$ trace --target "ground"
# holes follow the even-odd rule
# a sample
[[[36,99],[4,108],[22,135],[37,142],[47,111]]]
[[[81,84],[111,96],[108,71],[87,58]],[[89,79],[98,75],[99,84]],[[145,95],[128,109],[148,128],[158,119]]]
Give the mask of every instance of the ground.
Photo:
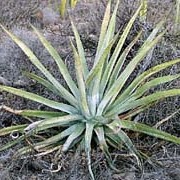
[[[60,17],[55,3],[48,4],[48,0],[15,0],[5,0],[0,2],[0,22],[17,35],[21,37],[56,77],[60,81],[64,83],[61,76],[58,75],[56,66],[49,54],[45,51],[30,27],[30,23],[39,28],[50,42],[54,45],[65,61],[73,77],[74,77],[73,59],[69,42],[69,38],[73,38],[72,31],[70,25],[69,16],[74,19],[87,53],[88,64],[91,66],[94,55],[101,23],[105,6],[105,0],[97,1],[92,1],[84,0],[80,1],[75,9],[69,10],[64,19]],[[126,151],[110,149],[115,165],[120,171],[118,173],[110,169],[107,164],[104,156],[98,148],[93,147],[92,158],[93,162],[92,165],[96,179],[103,180],[180,180],[180,147],[171,143],[143,135],[128,132],[137,148],[147,154],[151,158],[143,162],[143,169],[139,169],[134,158],[131,157]],[[37,157],[33,155],[15,159],[13,155],[22,144],[19,144],[11,149],[0,153],[0,180],[6,180],[16,179],[20,180],[27,179],[39,180],[48,179],[87,180],[90,178],[86,164],[85,154],[79,153],[75,148],[66,154],[62,154],[58,152],[44,157]],[[133,77],[137,72],[142,71],[156,64],[176,58],[180,56],[180,38],[178,34],[174,34],[173,28],[175,1],[171,0],[149,0],[147,23],[143,24],[137,21],[134,26],[130,35],[127,40],[127,44],[131,41],[136,32],[143,27],[144,37],[146,37],[152,29],[155,24],[170,11],[167,22],[168,31],[164,38],[148,56],[132,76]],[[24,70],[39,73],[30,63],[28,59],[14,43],[0,30],[0,84],[8,85],[25,89],[29,91],[35,92],[49,98],[56,98],[39,85],[25,77],[22,73]],[[180,125],[179,121],[180,115],[179,111],[180,103],[180,97],[169,98],[159,103],[139,115],[136,120],[143,122],[152,126],[156,125],[161,119],[166,120],[158,128],[177,136],[180,136]],[[43,109],[46,107],[3,92],[0,95],[0,103],[16,109],[33,108]],[[120,5],[117,20],[117,28],[122,30],[125,25],[138,5],[138,1],[123,0]],[[15,124],[28,121],[26,119],[4,111],[0,111],[0,128]],[[175,81],[162,85],[153,90],[180,87],[180,80]],[[180,65],[178,64],[157,75],[180,73]],[[130,54],[127,60],[130,60],[143,40],[142,38]],[[12,137],[5,137],[0,139],[0,146],[11,139]],[[165,119],[165,118],[172,115],[171,118]]]

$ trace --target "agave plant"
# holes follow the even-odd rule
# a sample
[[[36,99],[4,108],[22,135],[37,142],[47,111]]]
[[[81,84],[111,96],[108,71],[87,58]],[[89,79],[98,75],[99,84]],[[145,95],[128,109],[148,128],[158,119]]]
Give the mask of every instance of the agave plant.
[[[130,130],[143,133],[175,143],[180,144],[180,138],[144,124],[133,121],[133,117],[154,103],[164,98],[172,96],[180,95],[180,89],[175,89],[159,91],[149,94],[146,93],[149,89],[158,85],[164,83],[180,78],[180,74],[159,77],[149,80],[149,77],[164,69],[180,62],[180,59],[171,60],[149,69],[139,75],[127,86],[128,79],[134,70],[147,54],[159,41],[163,36],[165,32],[159,32],[163,25],[164,21],[159,22],[144,42],[130,62],[124,68],[126,58],[129,52],[140,37],[142,32],[139,32],[132,42],[124,49],[124,45],[127,37],[142,7],[139,7],[126,26],[121,36],[115,33],[116,16],[119,2],[116,5],[112,15],[111,14],[111,3],[108,2],[102,24],[96,53],[93,66],[90,70],[88,66],[80,37],[73,21],[72,26],[76,42],[76,46],[71,42],[74,55],[76,75],[77,81],[73,81],[63,61],[57,52],[52,46],[41,34],[36,28],[32,27],[44,46],[56,62],[57,66],[67,85],[67,87],[62,86],[44,66],[31,50],[18,38],[1,25],[1,27],[24,52],[28,56],[30,60],[43,74],[45,79],[32,73],[25,73],[31,78],[44,86],[53,93],[57,94],[63,98],[65,102],[59,102],[54,100],[50,100],[41,96],[21,89],[0,85],[0,90],[14,94],[42,104],[54,109],[53,111],[31,110],[12,110],[5,106],[1,107],[21,116],[37,117],[37,121],[27,124],[17,125],[0,129],[0,136],[20,133],[19,137],[1,147],[0,151],[8,148],[28,138],[34,139],[34,143],[30,146],[28,145],[18,150],[17,154],[22,155],[31,151],[35,151],[38,155],[43,155],[59,149],[63,152],[67,151],[73,146],[78,144],[82,146],[86,152],[90,176],[94,179],[93,173],[91,167],[91,146],[92,140],[99,145],[106,157],[109,164],[113,167],[111,157],[108,149],[109,145],[119,149],[122,145],[127,148],[140,164],[141,155],[127,135],[126,130]],[[50,137],[45,136],[45,139],[37,138],[40,133],[46,134],[50,130],[52,131],[54,127],[58,127],[59,131],[55,134],[51,133]]]

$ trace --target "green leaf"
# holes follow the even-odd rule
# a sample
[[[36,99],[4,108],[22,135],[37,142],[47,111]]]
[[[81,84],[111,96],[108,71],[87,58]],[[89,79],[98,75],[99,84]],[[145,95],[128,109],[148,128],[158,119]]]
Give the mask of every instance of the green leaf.
[[[77,102],[73,95],[67,91],[51,74],[43,65],[35,55],[21,40],[11,33],[5,28],[1,25],[1,27],[9,36],[21,49],[28,57],[31,62],[40,70],[49,81],[50,82],[54,85],[59,92],[61,96],[71,104],[78,108]]]
[[[8,127],[7,127],[0,129],[0,136],[4,136],[11,133],[16,131],[17,132],[23,132],[24,128],[27,127],[27,124],[22,124],[24,125],[15,125]]]
[[[180,29],[180,0],[176,0],[176,10],[175,21],[174,28],[175,34],[179,35]]]
[[[37,95],[33,93],[27,92],[23,90],[18,89],[6,86],[4,86],[0,85],[0,91],[5,91],[16,95],[22,97],[36,102],[41,103],[49,107],[60,110],[64,112],[71,113],[69,114],[73,113],[77,113],[77,110],[73,107],[69,105],[63,103],[59,103],[55,101],[47,99],[41,96]]]
[[[32,132],[36,132],[44,130],[49,128],[56,127],[64,125],[70,125],[70,123],[74,122],[78,123],[76,122],[84,119],[83,118],[81,115],[72,114],[74,115],[67,115],[59,117],[56,117],[48,119],[37,121],[36,121],[32,123],[28,126],[25,129],[26,134],[28,134]]]
[[[97,64],[104,51],[107,47],[114,36],[116,21],[116,16],[119,3],[119,0],[117,0],[115,8],[111,17],[109,21],[109,24],[108,24],[106,33],[104,34],[104,38],[101,45],[100,49],[96,52],[95,61],[94,59],[94,64]]]
[[[168,133],[164,132],[153,127],[151,127],[147,125],[141,123],[125,120],[118,120],[117,122],[116,120],[117,125],[122,128],[128,129],[134,131],[143,133],[154,137],[162,139],[168,141],[178,144],[180,144],[180,138],[172,135]]]
[[[60,12],[60,14],[63,18],[66,10],[67,0],[61,0],[61,3],[59,8]]]
[[[136,148],[129,137],[127,135],[121,128],[118,123],[117,124],[115,120],[114,122],[108,125],[107,126],[112,129],[116,136],[118,136],[121,140],[127,147],[129,150],[133,155],[136,159],[138,163],[139,166],[141,166],[140,158],[139,160],[140,155]]]
[[[0,150],[0,152],[4,150],[9,149],[11,147],[16,145],[17,143],[21,142],[24,138],[24,136],[20,136],[19,138],[9,142],[4,145],[1,145]]]
[[[38,76],[35,74],[27,72],[23,72],[23,74],[32,79],[36,81],[45,87],[49,90],[58,95],[59,95],[59,93],[54,85],[52,84],[48,81],[39,76]]]
[[[76,5],[78,1],[79,0],[70,0],[70,4],[71,8],[74,8]]]
[[[176,96],[180,95],[180,89],[170,89],[172,90],[168,90],[156,92],[152,94],[141,98],[133,102],[128,106],[130,106],[130,109],[140,106],[144,106],[155,101],[157,101],[161,99],[163,99],[167,97]],[[129,110],[129,107],[127,107],[128,105],[126,106]]]
[[[18,150],[15,154],[15,156],[23,156],[21,155],[29,153],[33,150],[35,150],[39,152],[43,152],[39,154],[37,154],[37,156],[44,155],[45,155],[61,148],[62,144],[61,146],[61,140],[65,138],[67,136],[68,136],[74,132],[78,125],[79,124],[74,124],[76,125],[73,125],[68,128],[60,133],[45,140],[40,142],[36,143],[33,144],[33,148],[28,146],[22,148]]]
[[[177,96],[180,95],[180,89],[170,89],[172,90],[159,91],[147,96],[141,98],[137,100],[130,99],[127,103],[122,104],[118,106],[118,105],[114,108],[108,112],[106,114],[107,117],[114,115],[120,114],[129,110],[131,110],[141,106],[142,108],[150,104],[158,101],[159,100],[169,97],[173,96]]]
[[[125,113],[120,114],[119,117],[119,118],[124,120],[127,119],[131,119],[131,117],[133,117],[138,114],[139,114],[147,109],[154,104],[156,103],[154,101],[153,103],[149,103],[149,104],[145,106],[141,106],[132,110],[131,110],[128,112],[124,114]]]
[[[84,123],[80,123],[72,133],[67,139],[66,141],[63,145],[62,151],[65,152],[69,149],[70,145],[72,144],[74,140],[78,138],[82,133],[84,131],[85,127]]]
[[[34,144],[34,147],[38,152],[39,150],[40,149],[50,145],[62,140],[64,138],[70,135],[78,128],[79,124],[74,124],[76,125],[73,125],[66,129],[60,133],[45,140],[38,143]]]
[[[99,144],[101,149],[105,154],[107,160],[109,164],[112,169],[117,170],[112,163],[112,159],[108,149],[108,146],[106,142],[105,136],[105,132],[103,127],[97,127],[94,129],[96,134],[98,138]]]
[[[68,86],[75,97],[78,97],[78,91],[77,87],[75,83],[72,79],[66,66],[56,50],[54,48],[43,36],[33,25],[32,27],[33,29],[37,35],[39,39],[44,46],[55,61],[58,67],[60,72],[65,80]]]
[[[138,9],[132,18],[131,18],[123,32],[120,39],[119,40],[116,47],[115,48],[108,64],[103,75],[101,88],[104,88],[102,89],[102,93],[103,93],[108,81],[113,69],[113,72],[115,72],[113,68],[117,61],[117,59],[127,37],[133,24],[137,17],[141,8],[140,6]],[[131,48],[137,40],[136,38],[123,53],[120,57],[118,61],[119,63],[123,64],[123,61],[127,55]],[[137,38],[139,38],[140,35],[139,34]]]
[[[107,5],[106,8],[102,23],[100,33],[99,42],[98,40],[97,54],[99,53],[103,45],[103,42],[105,37],[109,22],[110,18],[111,8],[111,0],[109,0]]]
[[[104,129],[106,137],[108,137],[116,143],[117,145],[122,143],[122,141],[119,137],[118,135],[117,137],[115,132],[114,134],[114,129],[110,128],[107,126],[105,126]],[[109,123],[110,124],[113,122]]]
[[[157,78],[156,78],[152,80],[137,88],[135,92],[133,94],[129,94],[129,96],[127,96],[125,100],[121,101],[118,105],[116,102],[116,105],[112,105],[111,108],[112,109],[116,109],[117,106],[120,107],[125,105],[126,103],[127,105],[130,104],[132,102],[133,102],[144,95],[145,91],[146,92],[153,87],[158,85],[161,84],[171,81],[180,77],[180,75],[167,75],[169,76],[165,76]],[[151,102],[146,105],[148,106],[150,106],[148,105],[152,103],[153,102]],[[144,109],[145,108],[141,107],[142,108]],[[142,106],[144,106],[143,104]],[[136,111],[135,113],[137,113]]]
[[[98,64],[95,64],[88,75],[86,82],[86,85],[89,86],[92,81],[98,73],[103,67],[105,61],[107,57],[110,52],[110,51],[118,36],[118,33],[111,41],[102,54],[102,57],[101,55],[100,60],[96,63]]]
[[[128,54],[132,48],[139,39],[140,35],[141,37],[142,31],[140,31],[136,37],[134,39],[125,49],[120,56],[116,63],[115,67],[113,69],[111,76],[110,76],[109,74],[107,76],[105,74],[106,74],[105,72],[103,78],[104,76],[104,79],[102,79],[102,83],[101,83],[102,85],[101,86],[103,90],[103,87],[106,87],[103,85],[106,85],[107,83],[106,81],[108,81],[108,86],[107,89],[108,91],[109,89],[113,84],[114,82],[117,78],[119,74],[120,70],[121,70],[124,63]],[[110,64],[109,62],[108,67]],[[108,78],[106,78],[105,79],[105,75],[106,77]],[[111,77],[109,79],[108,76],[109,78],[109,76]],[[107,71],[110,72],[110,71],[111,70]],[[111,60],[110,61],[111,63]]]
[[[84,113],[85,111],[85,116],[88,117],[90,116],[90,113],[87,101],[86,89],[85,82],[83,74],[83,66],[81,61],[80,60],[81,57],[80,57],[75,48],[73,44],[71,43],[73,49],[75,61],[76,77],[78,83],[78,87],[80,92],[80,99],[79,104],[81,104],[82,112]]]
[[[64,112],[60,112],[48,111],[34,110],[20,110],[19,113],[19,115],[33,117],[43,118],[45,119],[55,117],[64,116],[65,114]]]
[[[107,93],[106,93],[104,97],[99,105],[97,112],[97,115],[101,116],[104,110],[104,109],[107,105],[109,102],[109,104],[110,106],[115,99],[123,87],[125,83],[139,62],[141,62],[141,61],[152,47],[154,47],[157,43],[162,37],[164,33],[160,33],[154,40],[146,44],[147,45],[142,47],[144,48],[140,48],[140,49],[137,54],[132,60],[126,67],[125,69],[114,83]],[[111,101],[110,104],[109,101],[110,101]]]
[[[97,107],[98,102],[99,104],[99,100],[100,82],[101,78],[104,64],[106,60],[107,59],[111,49],[116,40],[118,36],[118,34],[117,34],[104,51],[100,59],[96,65],[92,68],[88,76],[86,83],[87,87],[89,87],[89,94],[91,95],[90,100],[91,112],[94,116],[95,115]]]
[[[145,45],[146,47],[147,45],[147,44],[151,42],[157,35],[157,34],[159,31],[163,26],[166,21],[166,17],[164,17],[156,26],[152,31],[148,37],[147,39],[142,46],[143,49]]]
[[[76,28],[73,22],[71,20],[71,23],[74,34],[76,41],[78,52],[80,59],[80,61],[82,68],[84,79],[86,79],[88,75],[89,72],[88,67],[86,61],[84,50],[82,43],[80,39],[80,37]]]
[[[158,65],[151,68],[135,78],[133,81],[124,91],[116,100],[112,105],[111,108],[116,106],[124,101],[126,101],[127,97],[129,97],[141,83],[154,74],[166,68],[175,64],[180,63],[180,58],[178,59],[172,60]]]
[[[145,22],[147,17],[147,0],[141,0],[142,7],[140,13],[140,20],[143,22]]]
[[[14,157],[23,157],[23,155],[32,153],[35,149],[31,146],[27,146],[23,147],[19,149],[15,152]]]
[[[105,61],[99,66],[98,70],[99,69],[97,74],[95,78],[95,82],[93,85],[91,84],[93,87],[91,96],[92,98],[91,103],[92,101],[91,106],[93,107],[91,111],[93,115],[95,115],[97,107],[97,104],[99,104],[100,96],[99,97],[100,89],[100,85],[102,73],[103,69],[106,68],[106,65],[108,61],[110,54],[111,48],[110,46],[109,52],[106,53],[106,49],[108,48],[114,38],[114,43],[117,38],[118,38],[119,34],[118,32],[116,35],[117,36],[114,36],[116,20],[116,16],[119,3],[119,0],[117,2],[114,10],[108,25],[107,27],[107,31],[104,35],[104,39],[101,46],[99,51],[97,51],[94,62],[94,65],[91,72],[90,73],[92,72],[94,68],[98,66],[99,61]],[[101,59],[104,58],[104,60]],[[88,77],[89,79],[89,76]],[[88,83],[88,80],[87,81]]]
[[[94,124],[90,123],[86,123],[85,139],[85,151],[87,156],[88,164],[89,173],[90,173],[92,179],[95,180],[94,177],[91,167],[91,156],[90,158],[91,154],[90,156],[91,152],[91,144],[93,133],[94,128]]]
[[[154,87],[161,84],[174,80],[180,77],[180,74],[176,74],[178,75],[170,75],[156,78],[148,82],[136,89],[136,90],[131,96],[137,99],[138,98],[140,97],[146,92],[153,87]]]
[[[104,134],[104,128],[102,127],[97,127],[94,129],[96,134],[97,135],[100,146],[100,147],[102,150],[102,151],[106,153],[106,152],[109,153],[108,150],[108,146],[107,146]]]

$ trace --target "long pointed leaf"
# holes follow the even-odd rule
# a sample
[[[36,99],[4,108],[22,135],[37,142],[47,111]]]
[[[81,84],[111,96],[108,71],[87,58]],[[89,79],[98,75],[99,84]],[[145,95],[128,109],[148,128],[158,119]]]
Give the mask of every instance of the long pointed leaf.
[[[101,47],[102,47],[105,36],[109,22],[110,18],[111,8],[111,0],[109,0],[107,5],[106,8],[104,16],[101,27],[99,41],[98,40],[98,45],[96,55],[97,57],[97,55],[100,51]]]
[[[70,145],[72,144],[75,139],[76,139],[81,135],[85,128],[85,126],[82,122],[81,124],[78,124],[78,125],[74,131],[73,133],[72,131],[72,133],[67,139],[63,146],[62,151],[65,152],[69,149]]]
[[[118,33],[111,41],[102,54],[102,55],[96,65],[93,67],[88,75],[86,82],[87,86],[88,85],[92,82],[93,78],[97,75],[100,69],[102,69],[104,63],[107,57],[110,52],[110,51],[118,36]]]
[[[108,24],[106,33],[104,34],[104,38],[101,46],[99,50],[100,51],[97,51],[95,58],[94,65],[96,65],[102,55],[104,51],[107,47],[114,36],[116,21],[116,16],[118,8],[119,2],[119,0],[117,0],[115,8],[109,22],[109,24]]]
[[[79,54],[82,67],[83,75],[85,79],[86,79],[89,72],[85,56],[84,49],[82,43],[80,39],[80,37],[76,28],[73,22],[71,20],[72,27],[75,37],[78,51],[78,55]]]
[[[39,39],[47,50],[51,56],[52,56],[56,63],[58,67],[60,72],[65,80],[68,86],[75,97],[78,97],[78,90],[76,85],[72,79],[66,66],[56,50],[54,48],[43,36],[33,25],[32,27],[33,29],[37,35]]]
[[[96,112],[97,106],[98,103],[99,105],[100,95],[100,83],[102,75],[102,72],[105,67],[106,69],[106,65],[108,61],[110,54],[110,49],[108,54],[107,52],[107,57],[105,56],[106,54],[106,50],[109,46],[109,45],[114,38],[115,27],[116,23],[116,16],[119,3],[119,0],[118,0],[116,4],[115,8],[112,15],[107,28],[107,32],[105,34],[103,42],[100,51],[96,53],[96,57],[95,57],[93,69],[98,65],[98,62],[102,60],[102,57],[104,57],[104,63],[102,63],[99,69],[95,79],[96,79],[96,81],[93,86],[92,91],[92,102],[91,106],[93,107],[92,112],[93,116]],[[118,37],[118,33],[119,34],[118,32],[115,37]]]
[[[98,115],[102,114],[103,111],[105,106],[109,103],[109,105],[110,105],[119,93],[127,80],[139,62],[143,61],[142,60],[151,48],[155,46],[162,37],[164,35],[165,31],[162,33],[161,33],[156,37],[155,37],[158,32],[162,26],[164,22],[164,20],[159,23],[158,23],[149,36],[142,46],[139,50],[137,54],[127,66],[125,69],[110,89],[106,94],[104,98],[100,104],[99,107],[98,111]],[[111,100],[111,103],[108,102]]]
[[[127,135],[121,128],[119,125],[118,127],[116,121],[108,125],[107,126],[112,129],[117,136],[119,136],[119,137],[122,141],[128,148],[131,153],[133,154],[137,161],[139,165],[141,165],[140,158],[139,160],[140,155],[135,146],[132,142],[131,140]]]
[[[91,144],[93,133],[94,128],[94,124],[86,123],[85,139],[85,151],[87,156],[88,164],[88,168],[92,179],[94,180],[94,176],[91,168],[91,159],[90,155],[91,151]]]
[[[75,108],[69,105],[63,103],[59,103],[55,101],[47,99],[41,96],[37,95],[33,93],[27,92],[23,90],[10,87],[6,86],[4,86],[0,85],[0,91],[5,91],[16,95],[22,97],[36,102],[41,103],[49,107],[60,110],[64,112],[66,112],[72,114],[70,113],[75,113],[78,111]]]
[[[168,90],[156,92],[152,94],[141,98],[131,103],[128,107],[128,104],[125,108],[129,110],[129,107],[131,110],[131,106],[133,108],[135,108],[139,106],[145,106],[150,103],[157,101],[161,99],[163,99],[167,97],[176,96],[180,96],[180,89],[170,89],[172,90]]]
[[[82,106],[83,113],[85,112],[86,117],[89,117],[90,115],[90,113],[87,101],[86,89],[85,82],[83,74],[83,66],[81,61],[80,60],[81,57],[80,57],[75,48],[73,44],[71,43],[73,50],[74,54],[75,62],[76,75],[79,89],[80,93],[80,103]]]
[[[100,147],[104,152],[108,151],[108,148],[105,140],[104,131],[103,127],[97,127],[94,129],[99,141]]]
[[[18,143],[24,139],[24,136],[20,136],[19,138],[9,142],[4,145],[3,144],[0,148],[0,152],[9,148],[16,145]]]
[[[133,81],[127,88],[117,99],[112,105],[112,107],[114,107],[121,103],[121,102],[125,101],[127,97],[129,97],[141,83],[154,74],[166,68],[175,64],[180,63],[180,58],[178,59],[172,60],[158,65],[151,68],[135,78]]]
[[[125,69],[118,78],[110,89],[106,94],[101,102],[97,111],[97,115],[101,115],[105,107],[106,107],[110,100],[112,100],[111,101],[110,105],[112,102],[117,96],[123,87],[125,83],[137,65],[145,56],[150,49],[155,46],[162,37],[165,34],[163,33],[162,33],[159,35],[152,41],[147,44],[142,49],[141,47],[137,54],[133,59],[127,66]]]
[[[131,100],[128,102],[124,104],[121,104],[119,107],[118,105],[112,109],[108,112],[106,114],[107,117],[114,115],[120,114],[129,110],[131,110],[141,106],[141,107],[149,105],[151,103],[153,103],[165,98],[173,96],[179,96],[180,94],[180,89],[170,89],[172,90],[168,90],[156,92],[152,94],[141,98],[137,100]]]
[[[151,88],[157,86],[157,85],[165,83],[179,78],[180,76],[180,74],[176,74],[178,75],[170,75],[157,78],[154,79],[146,83],[138,88],[137,89],[132,95],[132,97],[135,97],[136,99],[140,97]]]
[[[27,154],[25,155],[29,154],[35,150],[32,146],[26,146],[24,147],[23,147],[19,149],[15,152],[14,157],[23,157],[23,155]]]
[[[132,18],[131,18],[123,32],[123,34],[122,34],[120,39],[119,40],[117,45],[110,59],[109,63],[106,68],[104,74],[103,73],[102,83],[101,87],[103,88],[103,87],[105,88],[106,86],[112,71],[114,66],[116,62],[120,52],[129,33],[130,29],[131,29],[133,24],[137,17],[141,8],[141,6],[140,6]],[[126,55],[129,51],[131,49],[128,49],[126,54],[124,55],[125,54],[121,54],[123,55],[119,58],[123,60],[124,58],[122,56],[126,56]],[[129,48],[134,45],[132,43]],[[133,43],[135,43],[134,40]],[[104,91],[103,89],[102,93]]]
[[[19,132],[23,132],[24,128],[27,127],[27,124],[22,124],[24,125],[16,125],[8,127],[7,127],[0,129],[0,136],[3,136],[11,133],[15,131]]]
[[[76,5],[78,1],[79,0],[70,0],[70,4],[71,8],[74,8]]]
[[[28,77],[36,81],[45,87],[49,90],[58,95],[59,95],[59,93],[55,87],[53,86],[55,85],[53,85],[48,81],[37,75],[32,73],[27,72],[23,72],[23,74],[24,74]]]
[[[145,106],[141,106],[135,109],[131,110],[127,113],[119,115],[119,118],[124,120],[127,119],[131,119],[131,118],[136,116],[134,115],[137,115],[144,111],[154,104],[156,103],[149,103],[149,104]]]
[[[140,132],[154,137],[162,139],[168,141],[178,144],[180,144],[180,138],[172,135],[168,133],[164,132],[153,127],[151,127],[147,125],[141,123],[125,120],[118,120],[120,121],[116,121],[117,125],[121,127],[122,128],[128,129],[131,130],[138,132]]]
[[[142,46],[143,48],[145,46],[154,39],[159,31],[163,26],[166,21],[166,17],[164,17],[156,26],[150,34],[145,42]]]
[[[68,125],[73,122],[82,120],[83,118],[82,116],[78,115],[64,115],[66,116],[56,117],[52,118],[38,121],[36,121],[25,128],[25,131],[28,135],[28,133],[41,131],[49,128],[56,127],[64,125]]]
[[[1,24],[1,27],[9,36],[21,49],[28,57],[31,62],[42,72],[45,76],[57,89],[62,97],[66,100],[73,105],[77,107],[77,102],[73,95],[67,91],[51,74],[42,64],[35,55],[21,40],[11,33],[4,27]]]
[[[112,159],[108,149],[108,146],[106,142],[105,136],[105,132],[103,127],[97,127],[96,129],[95,127],[95,131],[98,138],[99,144],[101,149],[105,154],[106,157],[109,164],[112,169],[117,170],[112,163]]]
[[[48,118],[63,116],[66,114],[62,112],[47,111],[43,111],[39,110],[40,111],[36,110],[19,110],[19,113],[17,114],[24,116],[35,117],[47,119]]]
[[[165,83],[171,81],[180,77],[180,75],[167,75],[169,76],[165,76],[157,78],[156,78],[148,82],[136,89],[136,90],[133,94],[129,94],[126,98],[126,99],[122,101],[121,101],[118,105],[116,101],[115,105],[113,105],[112,104],[111,109],[116,108],[116,106],[120,107],[122,105],[124,106],[127,102],[127,104],[133,102],[143,96],[143,94],[153,87],[157,86],[157,85]],[[119,102],[119,99],[118,100]]]
[[[102,74],[103,68],[103,66],[108,56],[113,45],[115,41],[118,36],[118,34],[117,34],[104,51],[100,59],[97,64],[93,67],[88,76],[86,83],[87,86],[91,88],[88,89],[91,89],[89,93],[91,94],[91,97],[90,102],[91,102],[90,106],[92,107],[91,109],[91,113],[95,115],[97,107],[97,104],[99,104],[100,96],[99,97],[100,86],[100,82]]]
[[[77,129],[78,125],[79,124],[74,124],[76,125],[73,125],[66,129],[60,133],[45,140],[35,144],[34,147],[36,150],[40,149],[55,143],[62,140],[64,138],[70,135]]]
[[[108,137],[109,140],[108,141],[109,144],[118,149],[122,149],[122,146],[123,142],[120,138],[120,137],[116,135],[112,129],[108,127],[103,128],[105,129],[105,133],[106,137]]]
[[[108,86],[107,89],[108,89],[112,86],[114,82],[117,78],[122,67],[124,63],[129,52],[134,45],[138,40],[142,33],[142,31],[140,31],[136,37],[134,39],[126,48],[122,53],[119,58],[115,66],[109,79]],[[106,85],[107,83],[108,77],[106,81],[105,80],[105,74],[104,76],[104,81],[102,78],[102,86]],[[109,76],[110,75],[106,76],[109,77]]]
[[[67,0],[61,0],[61,3],[59,8],[60,12],[60,14],[63,18],[66,11]]]
[[[141,0],[142,7],[140,13],[140,20],[143,22],[145,22],[147,17],[147,8],[148,4],[147,6],[147,0]]]

